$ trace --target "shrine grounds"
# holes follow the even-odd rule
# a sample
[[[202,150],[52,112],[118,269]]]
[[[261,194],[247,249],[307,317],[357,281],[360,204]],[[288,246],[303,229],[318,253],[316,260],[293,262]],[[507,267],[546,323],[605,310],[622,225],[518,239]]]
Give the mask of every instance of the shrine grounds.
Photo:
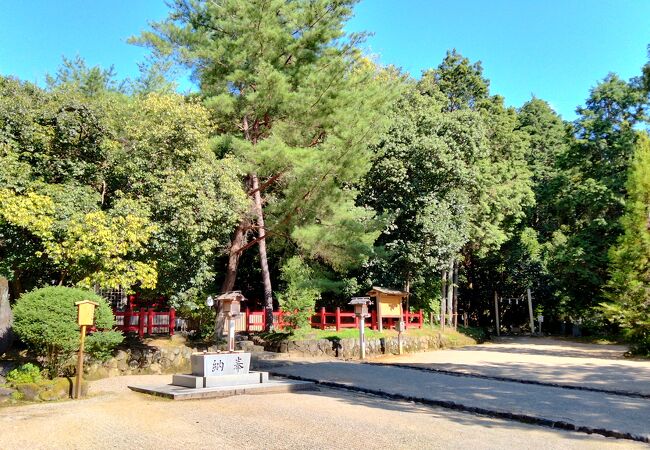
[[[259,448],[276,449],[411,448],[456,448],[489,449],[493,448],[544,449],[644,448],[644,444],[579,433],[562,431],[405,402],[394,401],[327,388],[312,392],[233,397],[222,399],[176,402],[147,396],[129,391],[126,386],[142,380],[166,383],[169,375],[116,377],[93,382],[94,396],[85,400],[33,405],[0,409],[0,440],[2,449],[119,448],[158,449],[185,448],[214,449]]]
[[[397,400],[389,395],[366,395],[357,390],[368,389],[437,399],[452,398],[459,404],[534,416],[554,415],[565,420],[608,427],[638,434],[650,434],[650,424],[645,413],[650,404],[646,391],[650,386],[650,361],[622,358],[623,347],[590,345],[543,339],[513,339],[456,350],[419,353],[375,360],[376,365],[320,359],[293,358],[258,360],[257,364],[277,373],[322,380],[346,389],[317,385],[318,390],[292,393],[240,396],[218,399],[174,401],[152,397],[130,391],[126,386],[136,384],[164,384],[170,382],[170,375],[157,375],[113,377],[92,382],[89,398],[81,400],[0,408],[0,447],[4,449],[43,448],[207,448],[323,449],[366,448],[551,449],[648,448],[645,443],[580,432],[567,431],[422,403]],[[572,389],[573,383],[579,383],[590,390]]]

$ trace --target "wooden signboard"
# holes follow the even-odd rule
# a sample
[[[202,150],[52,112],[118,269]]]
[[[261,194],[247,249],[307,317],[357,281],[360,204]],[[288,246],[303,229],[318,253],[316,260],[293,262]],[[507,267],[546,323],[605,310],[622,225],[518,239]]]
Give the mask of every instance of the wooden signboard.
[[[401,315],[401,306],[402,298],[397,296],[383,296],[378,302],[378,309],[379,307],[381,317],[388,318],[399,318]]]
[[[98,304],[91,301],[86,300],[75,303],[78,309],[78,313],[77,317],[79,326],[92,326],[94,323],[94,313],[95,309]]]
[[[379,331],[383,331],[383,326],[382,322],[384,318],[397,318],[401,320],[403,312],[402,311],[402,300],[408,296],[408,293],[401,291],[374,286],[367,294],[369,296],[375,299],[377,307],[377,324]]]
[[[80,346],[78,354],[77,370],[75,390],[75,398],[79,399],[81,396],[81,390],[83,367],[83,358],[85,338],[86,330],[86,326],[94,326],[94,316],[95,308],[99,304],[85,299],[84,301],[76,302],[78,324],[80,327]]]

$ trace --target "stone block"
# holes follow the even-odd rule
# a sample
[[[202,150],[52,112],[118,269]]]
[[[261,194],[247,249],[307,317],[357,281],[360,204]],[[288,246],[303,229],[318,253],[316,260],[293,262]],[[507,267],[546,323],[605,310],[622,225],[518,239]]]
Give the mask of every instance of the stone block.
[[[249,372],[249,373],[237,375],[214,376],[206,377],[204,379],[204,387],[208,388],[213,387],[239,386],[243,385],[263,383],[262,372]],[[268,373],[266,379],[268,382]]]
[[[220,376],[244,374],[249,372],[250,366],[250,353],[196,353],[191,356],[191,370],[193,375],[202,376]]]
[[[196,389],[204,387],[204,379],[205,378],[189,374],[174,374],[172,378],[172,385],[181,386]]]

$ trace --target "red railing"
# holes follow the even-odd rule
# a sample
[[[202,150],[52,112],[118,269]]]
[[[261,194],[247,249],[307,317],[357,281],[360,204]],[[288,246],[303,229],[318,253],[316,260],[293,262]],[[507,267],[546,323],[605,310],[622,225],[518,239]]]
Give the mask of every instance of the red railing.
[[[360,325],[354,312],[342,312],[340,308],[336,308],[333,312],[327,312],[325,308],[321,308],[311,319],[311,326],[322,330],[327,329],[334,329],[337,331],[347,328],[356,328]],[[241,319],[236,321],[236,331],[256,332],[263,331],[266,325],[266,319],[264,311],[252,311],[247,308]],[[407,328],[423,328],[424,313],[421,309],[416,313],[404,313],[403,318],[406,324]],[[288,324],[283,320],[285,312],[279,310],[273,312],[274,316],[274,328],[280,330]],[[368,326],[375,330],[378,328],[376,311],[371,311],[371,316],[367,322]],[[384,318],[383,321],[386,328],[394,328],[398,318]]]
[[[176,318],[176,310],[172,308],[168,311],[154,311],[154,308],[135,310],[130,308],[122,312],[114,311],[114,315],[116,320],[116,328],[124,332],[136,332],[141,338],[146,334],[150,335],[157,334],[165,334],[174,335],[174,330]]]
[[[130,308],[122,312],[114,311],[116,322],[116,328],[124,332],[133,332],[142,337],[146,334],[150,335],[157,334],[166,334],[173,335],[176,313],[173,308],[168,311],[156,311],[152,308],[135,310]],[[340,308],[336,308],[333,312],[327,312],[324,307],[311,317],[311,326],[320,330],[331,329],[339,330],[349,328],[358,328],[359,320],[353,312],[342,312]],[[248,308],[235,321],[235,331],[258,332],[263,331],[266,327],[266,320],[265,311],[252,311]],[[404,313],[403,318],[408,328],[422,328],[424,315],[422,310],[416,313]],[[276,330],[283,330],[287,325],[284,319],[285,311],[279,310],[273,312],[273,325]],[[371,316],[367,322],[368,326],[374,330],[378,329],[376,311],[371,311]],[[394,328],[398,318],[383,318],[384,328]]]

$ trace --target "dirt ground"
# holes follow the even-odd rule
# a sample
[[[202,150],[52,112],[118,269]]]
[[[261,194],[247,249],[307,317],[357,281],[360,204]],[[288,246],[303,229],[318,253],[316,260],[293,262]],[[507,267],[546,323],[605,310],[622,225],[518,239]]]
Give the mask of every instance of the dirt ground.
[[[561,431],[442,409],[428,407],[324,388],[319,391],[288,394],[273,394],[187,401],[175,401],[160,399],[133,392],[126,388],[128,384],[164,384],[170,381],[170,375],[157,376],[133,376],[105,379],[92,383],[89,398],[83,400],[0,408],[0,449],[118,448],[165,449],[188,447],[201,449],[242,448],[287,449],[420,448],[496,449],[500,448],[535,449],[542,447],[546,449],[645,448],[643,444],[591,435]]]

